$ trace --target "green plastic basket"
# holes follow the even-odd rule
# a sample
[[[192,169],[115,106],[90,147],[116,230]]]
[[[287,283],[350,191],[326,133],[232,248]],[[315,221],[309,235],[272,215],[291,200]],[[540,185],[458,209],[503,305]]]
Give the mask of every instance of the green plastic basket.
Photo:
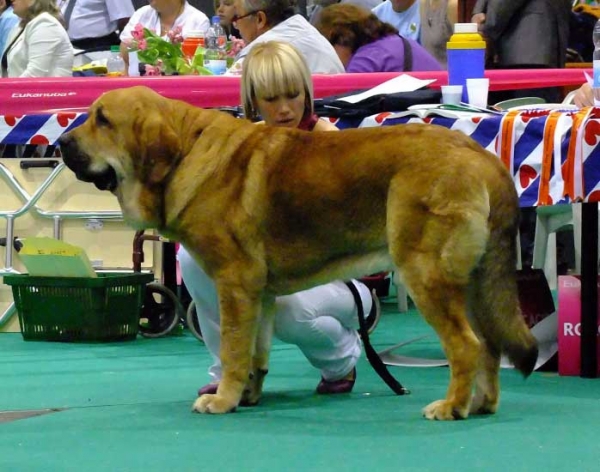
[[[145,273],[99,273],[97,278],[36,277],[25,274],[4,276],[4,283],[11,286],[22,333],[24,340],[36,340],[70,342],[84,341],[91,342],[102,342],[134,339],[138,333],[140,310],[144,297],[146,284],[154,280],[153,274]]]

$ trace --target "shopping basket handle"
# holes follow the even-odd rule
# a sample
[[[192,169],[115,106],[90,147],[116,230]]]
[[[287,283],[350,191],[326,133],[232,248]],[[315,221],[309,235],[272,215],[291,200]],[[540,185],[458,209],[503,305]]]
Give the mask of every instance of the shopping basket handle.
[[[28,159],[20,161],[20,169],[40,168],[44,168],[46,167],[54,169],[59,165],[59,161],[54,159],[37,159],[27,160]]]

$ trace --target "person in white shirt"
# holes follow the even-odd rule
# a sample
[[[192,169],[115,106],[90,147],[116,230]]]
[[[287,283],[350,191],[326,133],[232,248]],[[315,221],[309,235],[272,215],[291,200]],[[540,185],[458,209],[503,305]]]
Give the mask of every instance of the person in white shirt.
[[[184,38],[187,32],[194,30],[198,30],[204,32],[209,28],[210,22],[207,16],[199,10],[193,7],[185,0],[149,0],[149,5],[143,7],[136,10],[123,30],[120,35],[121,43],[121,54],[126,64],[126,69],[129,63],[127,44],[133,39],[132,32],[136,25],[140,24],[161,37],[166,38],[169,32],[176,28],[181,28],[181,33]]]
[[[2,57],[2,76],[7,77],[71,77],[74,57],[72,46],[66,31],[61,21],[61,14],[54,0],[13,0],[13,11],[21,20],[19,25],[13,29],[7,43],[7,47]]]
[[[420,18],[420,2],[417,0],[387,0],[371,10],[383,22],[391,24],[399,31],[399,35],[414,40],[419,40],[421,19]]]
[[[108,50],[113,45],[119,45],[120,41],[117,31],[122,31],[134,11],[132,0],[57,0],[65,21],[69,37],[75,48],[88,51],[99,50]]]
[[[264,42],[276,40],[289,43],[296,47],[303,55],[312,74],[326,74],[345,73],[344,68],[335,51],[327,39],[323,36],[302,16],[296,13],[294,0],[234,0],[236,16],[232,25],[237,28],[247,45],[238,55],[234,63],[227,73],[229,75],[237,75],[241,74],[243,60],[255,45]]]
[[[3,54],[7,44],[6,42],[11,31],[15,25],[19,22],[19,18],[14,14],[12,6],[12,0],[0,0],[0,56]]]

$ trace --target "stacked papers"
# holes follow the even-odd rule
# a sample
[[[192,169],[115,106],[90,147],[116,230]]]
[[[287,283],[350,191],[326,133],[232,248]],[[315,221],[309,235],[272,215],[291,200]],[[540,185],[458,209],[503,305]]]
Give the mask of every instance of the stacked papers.
[[[87,255],[83,249],[56,239],[45,237],[29,238],[23,240],[23,246],[19,253],[19,258],[25,266],[30,276],[67,277],[88,277],[95,278],[97,276]]]

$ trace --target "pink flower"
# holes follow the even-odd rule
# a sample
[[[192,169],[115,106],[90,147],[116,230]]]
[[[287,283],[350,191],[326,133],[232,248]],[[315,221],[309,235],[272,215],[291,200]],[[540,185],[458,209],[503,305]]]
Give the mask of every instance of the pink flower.
[[[148,76],[160,76],[161,74],[161,70],[159,65],[153,66],[154,65],[145,64],[145,75]]]
[[[182,29],[179,25],[171,30],[167,33],[168,40],[173,44],[180,44],[183,42]]]
[[[137,48],[142,51],[147,49],[147,41],[146,39],[142,39],[137,42]]]
[[[227,51],[227,55],[230,57],[236,57],[239,52],[244,48],[246,44],[245,44],[244,40],[231,35],[230,38],[230,43]]]
[[[138,23],[134,27],[131,32],[133,39],[137,41],[140,41],[144,39],[144,26]]]

